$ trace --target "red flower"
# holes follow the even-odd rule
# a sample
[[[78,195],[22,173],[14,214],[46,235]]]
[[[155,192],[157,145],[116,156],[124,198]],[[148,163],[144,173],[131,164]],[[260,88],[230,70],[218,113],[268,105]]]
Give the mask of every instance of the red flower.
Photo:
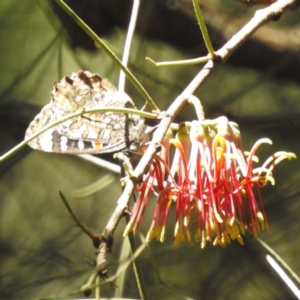
[[[176,212],[173,239],[176,244],[182,241],[193,242],[201,242],[201,248],[205,246],[207,241],[224,246],[236,238],[243,245],[242,235],[247,228],[254,236],[262,230],[270,230],[260,191],[268,182],[274,183],[271,171],[282,160],[286,158],[290,159],[296,157],[293,153],[279,152],[270,157],[260,168],[254,169],[252,167],[255,157],[255,152],[262,143],[271,143],[270,139],[261,139],[252,147],[247,160],[244,154],[239,130],[237,124],[230,122],[223,116],[215,120],[193,121],[188,129],[184,122],[180,127],[176,139],[171,139],[169,133],[162,145],[162,153],[154,158],[152,165],[142,184],[138,189],[140,194],[130,222],[127,227],[125,233],[131,230],[137,231],[149,199],[150,193],[158,197],[151,226],[147,236],[148,241],[154,238],[164,241],[167,220],[169,209],[174,203]],[[176,149],[172,165],[169,170],[169,157],[170,145],[174,145]],[[192,239],[191,231],[195,233]]]

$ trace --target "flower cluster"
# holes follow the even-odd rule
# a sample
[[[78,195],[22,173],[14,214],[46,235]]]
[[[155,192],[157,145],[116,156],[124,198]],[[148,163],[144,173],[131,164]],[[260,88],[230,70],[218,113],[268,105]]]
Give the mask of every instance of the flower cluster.
[[[164,241],[168,215],[171,205],[175,205],[175,227],[173,237],[176,244],[182,241],[193,242],[200,242],[203,249],[208,241],[224,246],[236,238],[243,245],[242,235],[248,230],[254,235],[258,234],[261,230],[270,230],[260,191],[268,182],[274,184],[272,173],[273,168],[282,160],[296,157],[293,153],[279,152],[271,156],[261,167],[253,169],[253,162],[257,160],[254,153],[262,143],[272,143],[269,139],[262,139],[256,142],[247,157],[243,152],[241,137],[237,124],[230,122],[224,116],[214,120],[196,121],[181,124],[175,139],[172,138],[172,131],[167,134],[162,145],[162,151],[154,159],[152,165],[143,182],[138,188],[139,196],[131,219],[125,231],[127,233],[132,230],[137,231],[149,199],[150,194],[156,195],[157,200],[152,223],[147,236],[147,242],[154,238]],[[171,145],[175,146],[175,152],[172,163],[170,165],[170,155]],[[190,237],[193,231],[194,238]]]

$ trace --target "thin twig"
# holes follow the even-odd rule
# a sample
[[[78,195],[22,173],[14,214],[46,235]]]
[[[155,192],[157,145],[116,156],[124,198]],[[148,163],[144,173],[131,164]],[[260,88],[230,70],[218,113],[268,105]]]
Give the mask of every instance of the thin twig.
[[[75,222],[76,225],[87,235],[93,240],[96,238],[94,237],[99,235],[94,234],[91,230],[84,225],[82,224],[73,211],[68,202],[66,198],[60,190],[59,193],[59,194],[63,202],[71,216]]]
[[[121,169],[120,165],[116,164],[92,155],[86,154],[79,154],[77,156],[83,159],[92,163],[93,164],[98,166],[102,169],[109,171],[110,173],[121,174]]]
[[[200,8],[198,0],[193,0],[193,4],[195,12],[200,28],[206,47],[212,58],[213,59],[216,57],[211,41],[207,30],[203,16]]]
[[[144,300],[148,299],[146,291],[146,288],[144,280],[142,274],[140,263],[138,259],[134,259],[136,260],[133,260],[133,267],[135,275],[136,281],[141,299]],[[137,249],[133,232],[130,232],[128,235],[128,240],[129,238],[130,246],[133,254]],[[126,221],[127,225],[129,221],[130,220],[129,215],[126,215]]]
[[[126,67],[128,66],[128,62],[133,35],[135,30],[136,22],[137,19],[140,2],[140,0],[133,0],[133,4],[130,21],[126,37],[125,45],[124,47],[122,61],[123,65]],[[125,74],[121,69],[120,73],[118,86],[118,90],[120,91],[124,91],[125,89]]]
[[[157,62],[152,59],[148,57],[145,58],[145,60],[151,64],[156,67],[171,67],[184,66],[188,66],[192,65],[205,63],[211,59],[211,55],[206,55],[208,56],[198,57],[200,58],[182,60],[172,61]]]
[[[121,298],[123,295],[124,290],[125,286],[126,273],[126,269],[125,271],[121,273],[116,281],[116,285],[118,286],[118,290],[117,288],[113,296],[116,298]],[[125,262],[129,257],[131,253],[131,251],[129,241],[128,239],[123,239],[120,251],[120,253],[118,261],[121,262]],[[121,264],[119,264],[117,269],[121,268]]]

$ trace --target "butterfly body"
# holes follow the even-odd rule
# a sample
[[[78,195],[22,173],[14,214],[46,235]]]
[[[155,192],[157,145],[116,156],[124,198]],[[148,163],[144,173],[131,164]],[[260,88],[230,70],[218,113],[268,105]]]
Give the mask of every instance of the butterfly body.
[[[124,149],[136,148],[145,143],[150,139],[145,132],[146,127],[144,123],[144,119],[135,114],[129,114],[113,112],[107,112],[101,112],[87,113],[67,120],[46,131],[28,143],[32,148],[48,152],[79,154],[88,153],[93,154],[97,154],[120,151]],[[51,123],[76,112],[83,112],[88,109],[105,108],[127,108],[136,109],[135,105],[128,95],[122,92],[118,92],[109,82],[98,75],[85,71],[79,71],[63,78],[60,82],[56,83],[51,93],[51,101],[41,111],[30,124],[25,134],[25,138],[28,138],[38,131]]]

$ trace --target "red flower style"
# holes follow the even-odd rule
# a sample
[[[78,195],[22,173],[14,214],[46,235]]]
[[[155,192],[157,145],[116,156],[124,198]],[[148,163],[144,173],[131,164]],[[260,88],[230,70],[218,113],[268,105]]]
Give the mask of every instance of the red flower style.
[[[185,241],[190,243],[194,242],[201,242],[201,248],[205,246],[207,241],[224,246],[236,238],[243,245],[242,235],[246,229],[256,236],[261,230],[270,230],[260,191],[269,181],[273,185],[272,169],[283,159],[291,159],[296,157],[294,153],[279,152],[270,157],[261,167],[256,169],[252,169],[256,151],[262,143],[272,143],[269,139],[262,139],[256,142],[246,159],[243,151],[241,137],[237,124],[230,122],[224,116],[215,120],[193,121],[187,129],[184,122],[180,127],[176,139],[172,139],[170,132],[162,144],[162,152],[154,158],[152,165],[142,184],[138,189],[140,193],[131,220],[126,229],[125,233],[132,230],[137,231],[149,199],[150,194],[154,194],[157,200],[152,223],[147,236],[147,242],[154,238],[164,241],[169,209],[173,203],[176,211],[175,218],[175,227],[173,237],[175,244]],[[174,145],[176,150],[171,168],[169,166],[170,145]],[[194,238],[191,237],[191,231],[194,231]]]

